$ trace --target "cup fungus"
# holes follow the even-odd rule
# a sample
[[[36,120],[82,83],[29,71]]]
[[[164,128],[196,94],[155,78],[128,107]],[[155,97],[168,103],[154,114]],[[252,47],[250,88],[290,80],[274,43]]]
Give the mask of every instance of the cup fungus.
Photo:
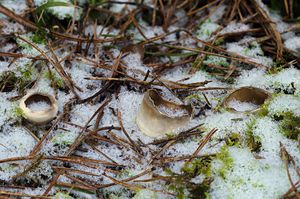
[[[237,89],[232,92],[226,97],[225,98],[223,102],[223,107],[227,108],[230,110],[234,112],[255,112],[259,110],[260,106],[264,104],[266,100],[270,98],[270,93],[262,89],[254,87],[242,87]]]
[[[192,109],[190,105],[183,105],[168,101],[162,98],[157,91],[153,90],[148,90],[145,94],[139,109],[137,116],[137,123],[141,131],[145,134],[151,137],[156,137],[163,134],[170,133],[174,130],[185,125],[189,121],[191,113],[192,113]]]
[[[38,124],[44,124],[50,121],[56,117],[58,110],[58,105],[56,99],[52,96],[47,94],[41,93],[31,93],[33,94],[28,94],[23,97],[20,102],[20,107],[23,111],[24,115],[24,118],[33,123]]]

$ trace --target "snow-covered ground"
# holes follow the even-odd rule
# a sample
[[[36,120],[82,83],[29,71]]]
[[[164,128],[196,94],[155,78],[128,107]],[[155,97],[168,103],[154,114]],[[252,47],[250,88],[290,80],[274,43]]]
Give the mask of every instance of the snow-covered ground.
[[[37,50],[29,44],[34,42],[35,32],[29,32],[21,25],[11,21],[5,15],[0,15],[0,34],[7,35],[18,32],[18,38],[0,46],[0,52],[16,52],[28,56],[14,60],[10,58],[0,59],[0,180],[3,184],[1,190],[32,195],[48,195],[57,198],[175,198],[202,197],[218,199],[227,198],[241,199],[246,198],[280,198],[290,191],[294,184],[298,191],[300,158],[299,141],[300,123],[300,71],[294,62],[274,70],[277,61],[269,53],[265,53],[261,45],[254,36],[242,35],[238,41],[223,41],[218,47],[243,58],[248,62],[239,62],[217,53],[202,57],[202,65],[195,70],[196,61],[189,64],[180,64],[164,71],[158,76],[155,72],[158,62],[144,63],[143,56],[151,53],[130,52],[125,53],[114,42],[102,43],[91,43],[86,53],[75,52],[77,43],[70,41],[65,41],[53,48],[46,42],[35,43]],[[177,103],[191,104],[194,112],[186,125],[155,138],[149,137],[140,130],[136,122],[137,115],[146,90],[151,88],[158,90],[163,97]],[[160,63],[178,63],[183,53],[192,53],[200,59],[197,49],[204,50],[204,42],[216,42],[218,36],[250,30],[253,24],[233,21],[225,26],[220,22],[226,10],[226,4],[221,4],[215,12],[204,21],[199,19],[198,24],[192,31],[194,39],[183,32],[177,35],[173,33],[154,42],[165,44],[160,47],[164,50],[169,45],[184,47],[179,53],[158,58]],[[57,118],[48,124],[35,125],[25,120],[18,105],[22,96],[34,92],[40,92],[53,95],[58,100],[59,112]],[[271,93],[271,98],[261,105],[234,100],[228,105],[238,111],[229,110],[222,106],[224,98],[233,90],[245,86],[250,86],[263,89]],[[138,20],[144,35],[136,27],[128,30],[133,42],[153,38],[180,28],[187,23],[183,16],[188,14],[182,9],[177,15],[183,18],[166,29],[160,26],[151,26],[140,18]],[[284,46],[299,57],[300,39],[296,32],[284,32],[294,24],[285,23],[278,14],[272,12],[270,15],[277,25],[278,30],[282,35]],[[71,1],[63,0],[71,6],[57,6],[44,10],[61,20],[75,17],[76,22],[83,13],[83,5],[87,2],[80,0],[75,6]],[[80,36],[85,37],[95,32],[98,39],[105,39],[107,34],[117,35],[120,30],[99,25],[88,24]],[[25,1],[9,0],[1,0],[0,4],[19,14],[24,14],[29,8]],[[108,9],[115,13],[128,13],[135,9],[133,5],[115,4]],[[211,67],[221,67],[230,69],[234,65],[236,74],[228,78],[221,77]],[[8,70],[14,73],[15,87],[5,92],[5,75]],[[117,83],[91,100],[81,103],[80,101],[94,95],[110,81]],[[161,112],[174,117],[183,114],[181,110],[176,111],[162,107],[158,107]],[[30,109],[36,110],[46,109],[50,104],[40,102],[30,105]],[[63,68],[65,74],[72,80],[74,92],[70,89],[67,81],[61,77],[61,72],[58,67]],[[69,154],[69,150],[82,136],[86,136],[76,150]],[[52,64],[43,60],[33,61],[32,56],[39,56],[52,60]],[[34,0],[34,5],[39,6],[46,2]],[[194,132],[192,136],[188,130],[200,125]],[[47,190],[54,178],[57,184]],[[149,7],[153,6],[153,1],[144,1]],[[106,101],[103,110],[94,115]],[[201,193],[195,192],[195,187],[200,189]],[[20,185],[20,189],[9,185]],[[254,113],[248,111],[260,108]],[[213,129],[218,130],[210,136]],[[20,88],[25,84],[25,91]],[[120,67],[114,70],[117,63]],[[135,149],[136,144],[140,150]],[[88,46],[83,44],[83,49]]]

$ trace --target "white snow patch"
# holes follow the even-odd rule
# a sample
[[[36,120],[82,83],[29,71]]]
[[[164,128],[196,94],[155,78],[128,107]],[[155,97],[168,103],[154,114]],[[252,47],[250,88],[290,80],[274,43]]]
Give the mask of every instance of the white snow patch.
[[[275,115],[279,116],[284,113],[292,112],[293,113],[297,116],[300,116],[300,98],[292,95],[286,95],[282,94],[272,100],[268,107],[269,115]]]
[[[257,198],[280,198],[291,187],[284,164],[275,161],[272,163],[266,163],[262,160],[255,159],[249,149],[229,148],[229,153],[234,162],[233,168],[229,169],[226,174],[225,179],[220,176],[215,176],[214,180],[211,185],[210,195],[213,198],[223,199],[228,198],[237,199],[241,198],[246,199],[252,199],[254,195]],[[213,170],[217,170],[221,164],[215,160],[212,164]]]
[[[41,101],[34,103],[30,103],[27,107],[30,109],[35,112],[38,111],[43,111],[48,109],[52,106],[48,103],[43,101]]]
[[[220,113],[216,113],[208,112],[206,116],[202,121],[207,129],[210,129],[215,128],[219,130],[214,134],[213,139],[220,139],[224,138],[232,133],[238,133],[242,135],[246,132],[247,121],[250,119],[246,117],[242,114],[233,113],[229,112]]]
[[[294,36],[296,37],[292,37],[288,39],[284,42],[285,47],[293,51],[299,52],[300,48],[300,37],[298,36]]]
[[[220,31],[220,34],[224,34],[228,33],[239,32],[245,31],[249,29],[250,29],[249,25],[248,25],[241,23],[234,22],[230,22],[226,27],[221,30],[223,31]]]
[[[230,107],[236,110],[237,111],[241,111],[241,112],[254,110],[258,108],[259,106],[255,104],[248,102],[242,102],[237,100],[233,100],[229,102],[229,107]]]

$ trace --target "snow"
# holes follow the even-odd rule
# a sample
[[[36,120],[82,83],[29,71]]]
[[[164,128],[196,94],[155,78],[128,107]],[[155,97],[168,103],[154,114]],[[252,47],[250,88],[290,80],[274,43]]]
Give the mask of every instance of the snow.
[[[299,36],[295,36],[295,37],[288,38],[284,43],[285,47],[293,51],[298,52],[300,49],[300,38]]]
[[[247,42],[253,38],[245,37],[245,38],[241,40],[238,42],[227,43],[226,45],[229,52],[237,53],[238,54],[250,58],[250,60],[268,67],[270,67],[273,63],[272,59],[268,57],[264,56],[264,54],[259,44],[255,42]]]
[[[173,118],[177,117],[181,117],[182,116],[187,115],[187,111],[183,109],[179,108],[175,109],[170,108],[164,105],[161,105],[157,106],[158,111],[161,112],[161,113]]]
[[[293,93],[294,92],[297,96],[300,92],[300,83],[299,79],[300,71],[292,66],[288,68],[282,70],[277,73],[271,74],[266,71],[262,69],[255,68],[250,70],[246,70],[242,71],[241,75],[238,77],[235,84],[238,86],[252,86],[270,90],[274,92],[277,90],[282,91],[280,92],[285,91],[289,93]]]
[[[107,138],[112,142],[101,141],[95,142],[90,136],[73,155],[91,158],[97,160],[113,161],[126,167],[107,167],[96,163],[97,169],[77,164],[67,164],[72,168],[94,173],[99,176],[91,176],[83,174],[71,174],[85,181],[93,181],[100,184],[111,183],[108,178],[100,177],[104,173],[118,179],[126,179],[154,166],[156,170],[137,179],[149,179],[157,175],[167,175],[164,169],[169,167],[174,173],[182,174],[181,168],[186,161],[176,161],[163,166],[150,164],[155,154],[162,153],[156,158],[187,156],[193,154],[207,133],[214,128],[218,130],[201,150],[198,155],[218,154],[232,135],[238,136],[238,142],[231,146],[227,146],[233,164],[222,177],[219,171],[225,163],[215,157],[212,163],[212,176],[213,180],[208,193],[213,199],[232,198],[280,198],[291,186],[288,179],[284,161],[280,158],[280,141],[299,166],[300,154],[297,141],[287,138],[280,129],[280,122],[273,118],[290,112],[300,117],[300,70],[294,66],[287,66],[274,72],[270,70],[242,64],[237,64],[237,76],[233,84],[226,83],[223,79],[202,70],[191,73],[192,63],[178,66],[166,71],[159,76],[161,81],[170,81],[188,84],[209,81],[203,88],[215,87],[234,88],[245,86],[259,87],[273,93],[273,99],[267,104],[268,114],[263,117],[243,112],[259,108],[255,104],[237,101],[231,101],[229,105],[240,112],[231,112],[222,107],[222,102],[227,94],[227,90],[195,91],[186,94],[174,89],[175,94],[187,103],[195,101],[200,105],[200,115],[193,117],[187,125],[177,130],[174,135],[183,130],[202,124],[198,134],[177,142],[162,151],[162,145],[149,144],[155,139],[142,134],[136,123],[136,116],[144,94],[148,88],[158,89],[166,99],[174,99],[173,93],[163,86],[144,87],[133,84],[116,83],[109,91],[86,103],[71,105],[67,110],[71,118],[60,120],[49,133],[39,152],[49,156],[64,156],[72,144],[82,132],[82,128],[101,105],[104,96],[111,100],[104,109],[99,126],[121,127],[116,114],[119,110],[124,128],[134,143],[139,144],[142,150],[141,156],[131,149],[129,140],[122,130],[112,129],[95,132],[95,135]],[[38,141],[31,136],[32,131],[39,139],[47,132],[44,126],[32,126],[14,115],[15,107],[18,101],[13,102],[8,99],[21,94],[14,92],[0,94],[0,159],[24,156],[28,156]],[[103,81],[86,79],[91,76],[108,77],[112,70],[97,68],[103,64],[110,68],[122,49],[103,50],[104,45],[118,45],[110,42],[104,44],[91,45],[86,58],[93,60],[96,64],[78,57],[68,60],[70,66],[60,62],[65,71],[82,91],[77,90],[80,98],[84,99],[94,94],[103,87]],[[21,70],[33,65],[35,69],[30,79],[38,79],[31,89],[26,90],[26,93],[38,91],[55,95],[58,101],[60,113],[65,112],[65,105],[75,98],[69,90],[51,88],[51,83],[44,75],[48,68],[42,64],[33,64],[31,59],[21,58],[7,68],[10,62],[5,59],[0,61],[0,72],[7,70],[15,71],[18,77],[22,76]],[[212,41],[217,34],[246,31],[252,28],[251,23],[232,22],[223,28],[220,22],[227,6],[222,4],[206,21],[192,31],[195,36],[205,41]],[[231,41],[219,46],[231,52],[237,53],[270,68],[274,63],[272,58],[265,55],[260,44],[255,42],[257,38],[246,36],[239,41]],[[132,192],[119,185],[100,190],[106,196],[126,198],[175,198],[150,191],[150,189],[167,190],[167,185],[163,180],[145,183],[129,182],[146,188]],[[139,80],[143,80],[145,73],[149,70],[153,74],[152,68],[147,66],[139,53],[130,52],[121,59],[119,71]],[[27,189],[23,192],[41,195],[53,174],[53,163],[61,167],[61,162],[44,161],[27,174],[25,178],[37,180],[42,188]],[[156,37],[186,25],[187,21],[185,10],[181,9],[175,14],[179,21],[171,25],[166,31],[160,26],[151,26],[137,17],[136,18],[147,38]],[[0,179],[9,182],[12,177],[28,166],[29,161],[19,161],[17,163],[0,163]],[[156,41],[172,45],[180,45],[193,48],[197,47],[194,39],[182,32]],[[47,10],[60,19],[72,18],[75,9],[79,18],[82,9],[74,7],[69,0],[64,1],[70,3],[69,7],[52,7]],[[94,26],[98,38],[105,38],[104,34],[118,35],[119,29],[105,28],[103,24],[95,26],[87,21],[87,27],[81,35],[86,36],[94,33]],[[16,50],[12,44],[2,48],[4,52],[14,51],[28,55],[37,56],[41,54],[29,45],[17,39]],[[292,32],[283,34],[285,48],[298,52],[300,44],[299,36]],[[214,56],[206,56],[202,63],[207,65],[212,64],[225,67],[230,66],[230,59]],[[249,125],[254,122],[251,132],[261,145],[260,150],[253,152],[245,144],[249,131]],[[16,31],[26,31],[23,27],[2,18],[5,24],[0,33],[9,34]],[[108,9],[119,14],[122,12],[127,13],[137,6],[114,3]],[[4,4],[21,15],[27,8],[25,4],[7,0]],[[277,15],[270,13],[272,20],[276,22],[278,32],[285,32],[290,26]],[[60,60],[67,55],[70,47],[75,43],[65,41],[65,47],[54,51]],[[185,114],[183,110],[172,110],[165,107],[157,107],[160,111],[173,117]],[[133,34],[133,43],[144,39],[136,28],[125,31],[125,35]],[[95,195],[82,194],[74,190],[67,190],[76,198],[96,198]],[[46,103],[40,102],[28,106],[33,110],[41,110],[50,106]],[[58,188],[53,188],[51,195],[55,198],[69,197]],[[46,44],[36,44],[53,59]],[[293,183],[299,178],[293,168],[289,166]],[[201,183],[204,178],[203,174],[193,178],[190,182]],[[96,121],[94,117],[85,131],[93,130]],[[61,176],[59,182],[74,183],[65,176]],[[31,41],[34,32],[20,35]],[[51,71],[59,78],[61,78],[52,65],[48,64]],[[41,5],[48,0],[34,0],[35,5]],[[203,94],[208,98],[211,107],[207,108]],[[79,0],[78,5],[82,6],[87,0]],[[152,1],[148,0],[145,4],[153,7]],[[182,60],[178,57],[171,57],[172,61]],[[159,60],[170,62],[165,56]],[[99,50],[99,55],[94,54],[93,49]],[[215,5],[207,9],[212,12]],[[171,135],[167,135],[156,139],[166,138]],[[86,44],[81,44],[84,50]],[[97,148],[100,153],[92,148]]]
[[[266,72],[265,71],[265,70],[257,68],[253,68],[252,70],[243,70],[240,75],[236,80],[236,82],[235,84],[242,87],[243,86],[252,86],[260,88],[264,88],[268,87],[269,84]]]
[[[211,185],[211,189],[209,193],[212,198],[216,198],[220,199],[231,198],[236,199],[241,198],[246,199],[250,199],[254,196],[258,198],[280,198],[284,193],[288,191],[291,185],[290,184],[284,164],[278,164],[277,162],[269,163],[265,163],[264,160],[259,160],[255,159],[249,149],[242,149],[233,147],[229,149],[229,155],[233,158],[234,162],[233,168],[229,170],[224,179],[220,176],[215,176],[214,180]],[[212,167],[217,167],[214,169],[218,169],[219,165],[217,161],[214,161]]]
[[[78,7],[76,7],[72,4],[70,0],[55,0],[52,2],[61,2],[70,4],[67,6],[56,6],[47,8],[47,12],[48,11],[57,17],[57,18],[62,20],[66,18],[73,18],[74,16],[74,11],[75,13],[75,19],[78,20],[80,19],[80,16],[82,12],[82,8]],[[36,6],[40,6],[48,2],[50,0],[34,0],[34,2]]]
[[[230,106],[228,107],[235,109],[236,111],[240,111],[242,112],[247,111],[251,111],[257,109],[259,106],[255,104],[248,102],[242,102],[237,100],[233,100],[231,101],[230,101],[228,105]]]
[[[234,22],[230,22],[227,26],[222,29],[222,31],[220,31],[220,34],[232,33],[237,32],[248,31],[246,30],[250,29],[249,25],[233,21]]]
[[[18,0],[6,0],[4,1],[5,0],[1,1],[1,5],[5,6],[5,7],[14,12],[17,14],[23,14],[26,10],[27,9],[28,9],[26,2],[27,1],[21,0],[22,1]],[[1,19],[1,15],[0,17]]]
[[[273,99],[270,103],[268,107],[269,114],[273,116],[279,116],[285,113],[293,112],[296,116],[300,116],[300,98],[296,96],[291,95],[287,95],[281,94]]]
[[[11,124],[6,124],[1,126],[0,143],[0,159],[3,159],[17,157],[21,157],[28,156],[31,151],[35,145],[36,143],[35,139],[30,135],[28,131],[21,127],[12,127]],[[12,179],[10,178],[17,174],[20,170],[24,168],[24,163],[17,164],[5,163],[0,165],[0,179],[7,181]]]
[[[201,122],[203,122],[205,128],[210,129],[215,128],[219,130],[214,134],[213,139],[221,139],[232,133],[235,133],[244,134],[246,130],[247,122],[250,120],[246,116],[240,113],[234,113],[228,112],[218,113],[208,112],[206,116]]]
[[[34,103],[30,103],[27,107],[32,111],[34,112],[39,111],[44,111],[50,108],[52,106],[48,103],[43,101],[41,101]]]
[[[202,24],[201,24],[199,28],[196,32],[195,34],[197,35],[198,39],[200,39],[204,41],[207,41],[212,38],[211,37],[212,33],[213,33],[219,29],[220,27],[219,25],[209,20],[206,21]]]

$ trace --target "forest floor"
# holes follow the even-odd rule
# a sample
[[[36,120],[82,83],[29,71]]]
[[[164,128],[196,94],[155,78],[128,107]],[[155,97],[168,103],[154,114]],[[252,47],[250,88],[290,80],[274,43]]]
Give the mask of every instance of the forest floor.
[[[156,198],[211,198],[215,199],[290,198],[300,198],[300,56],[300,24],[293,12],[293,5],[298,6],[296,0],[285,1],[284,11],[275,10],[270,1],[252,0],[169,0],[121,1],[87,0],[0,0],[0,198],[133,198],[137,199]],[[57,111],[50,121],[38,124],[29,118],[35,113],[42,114],[56,99]],[[29,102],[25,100],[28,112],[20,105],[28,95],[40,96]],[[54,101],[45,100],[39,95],[54,96]]]

